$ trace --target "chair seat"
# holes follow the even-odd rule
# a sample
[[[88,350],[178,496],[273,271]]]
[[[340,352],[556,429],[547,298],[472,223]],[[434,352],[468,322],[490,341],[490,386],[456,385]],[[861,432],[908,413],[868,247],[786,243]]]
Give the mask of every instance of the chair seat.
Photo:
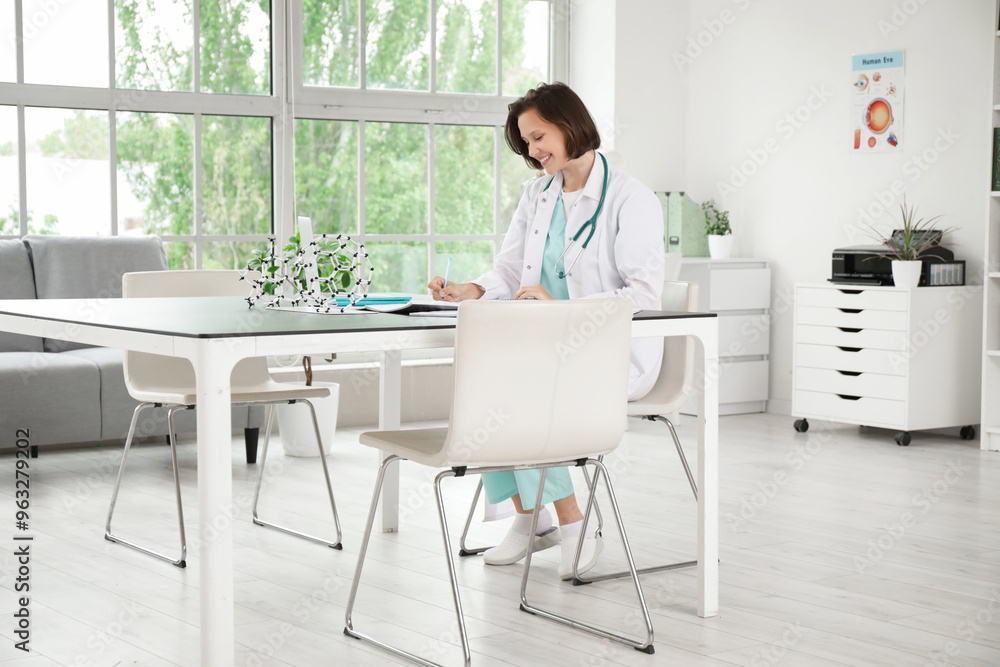
[[[321,398],[331,395],[329,388],[309,386],[268,380],[264,382],[250,385],[234,386],[231,391],[231,403],[259,403]],[[197,404],[196,388],[188,386],[161,386],[154,389],[133,386],[130,392],[135,399],[142,401],[186,405]]]
[[[448,432],[448,427],[387,431],[375,431],[362,433],[360,437],[360,443],[401,457],[420,464],[436,467],[444,467],[444,449]]]
[[[669,402],[648,401],[643,399],[628,402],[627,407],[627,416],[634,416],[665,415],[678,411],[687,402],[688,394],[683,394],[676,400]]]

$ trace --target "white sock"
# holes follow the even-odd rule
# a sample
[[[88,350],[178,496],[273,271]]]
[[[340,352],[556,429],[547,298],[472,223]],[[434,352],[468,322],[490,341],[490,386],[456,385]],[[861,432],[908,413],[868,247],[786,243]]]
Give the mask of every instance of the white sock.
[[[560,533],[561,537],[566,538],[575,537],[579,535],[583,529],[583,519],[568,524],[560,525]],[[592,531],[592,537],[596,535],[597,531],[596,526]]]
[[[583,521],[582,519],[572,523],[560,525],[560,533],[561,537],[566,538],[578,536],[581,532],[583,527]]]
[[[513,524],[512,529],[522,534],[528,534],[531,526],[532,514],[530,513],[517,513]],[[536,530],[536,535],[540,535],[552,527],[552,520],[547,508],[543,506],[539,512]]]

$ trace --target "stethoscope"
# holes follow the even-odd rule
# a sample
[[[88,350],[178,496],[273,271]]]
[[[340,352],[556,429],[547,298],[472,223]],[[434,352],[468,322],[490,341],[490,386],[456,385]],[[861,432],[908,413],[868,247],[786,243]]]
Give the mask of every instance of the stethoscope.
[[[606,159],[602,154],[598,153],[602,160],[604,168],[604,176],[602,189],[597,209],[593,216],[581,226],[555,263],[554,270],[558,279],[565,279],[587,247],[597,228],[596,221],[602,209],[606,193],[608,178],[608,167]],[[579,247],[567,269],[565,262],[566,254],[573,247]],[[589,227],[590,231],[581,246],[578,241],[582,234]],[[554,179],[554,175],[545,187],[542,192],[546,191]],[[565,269],[560,271],[559,267],[560,261]]]

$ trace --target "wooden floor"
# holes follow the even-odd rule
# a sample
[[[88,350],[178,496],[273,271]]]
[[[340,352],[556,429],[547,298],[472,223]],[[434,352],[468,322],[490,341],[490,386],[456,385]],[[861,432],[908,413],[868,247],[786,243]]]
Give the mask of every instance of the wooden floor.
[[[720,615],[706,620],[696,617],[693,570],[649,575],[642,580],[657,636],[652,657],[518,611],[519,566],[485,567],[478,556],[457,561],[475,665],[858,666],[1000,666],[1000,457],[956,436],[916,434],[909,448],[895,446],[890,432],[813,422],[809,433],[795,433],[789,417],[750,414],[721,419]],[[179,446],[190,554],[184,570],[103,540],[103,525],[121,447],[48,452],[31,462],[31,654],[14,650],[14,457],[0,455],[0,504],[7,535],[0,543],[0,661],[5,667],[198,665],[198,555],[195,445],[184,439]],[[358,429],[340,429],[330,460],[344,530],[344,551],[336,551],[251,524],[249,517],[256,467],[244,464],[241,439],[233,440],[237,665],[244,666],[397,665],[393,657],[343,635],[344,610],[375,474],[376,453],[357,444]],[[402,465],[402,532],[374,536],[355,618],[356,626],[451,666],[461,661],[433,501],[430,470]],[[663,425],[633,420],[622,446],[610,460],[630,538],[640,565],[694,557],[694,501]],[[168,449],[153,442],[136,448],[116,519],[116,530],[170,549],[177,548]],[[619,581],[576,588],[556,578],[558,548],[538,555],[528,596],[538,602],[628,631],[640,629],[628,584]],[[320,482],[318,461],[276,454],[270,467],[260,515],[328,533],[332,524]],[[462,479],[445,486],[453,533],[456,537],[476,480]],[[606,545],[598,569],[610,570],[624,561],[613,530],[605,530]],[[498,540],[507,528],[504,522],[475,525],[476,542]],[[679,428],[692,464],[696,460],[693,419],[685,418]]]

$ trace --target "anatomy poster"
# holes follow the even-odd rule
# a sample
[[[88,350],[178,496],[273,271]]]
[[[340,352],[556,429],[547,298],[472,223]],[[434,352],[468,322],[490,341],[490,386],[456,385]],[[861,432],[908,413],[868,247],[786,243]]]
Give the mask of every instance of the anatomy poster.
[[[852,84],[854,89],[851,111],[851,128],[853,132],[853,149],[859,152],[897,152],[902,150],[902,138],[904,86],[904,52],[890,52],[853,56]]]

